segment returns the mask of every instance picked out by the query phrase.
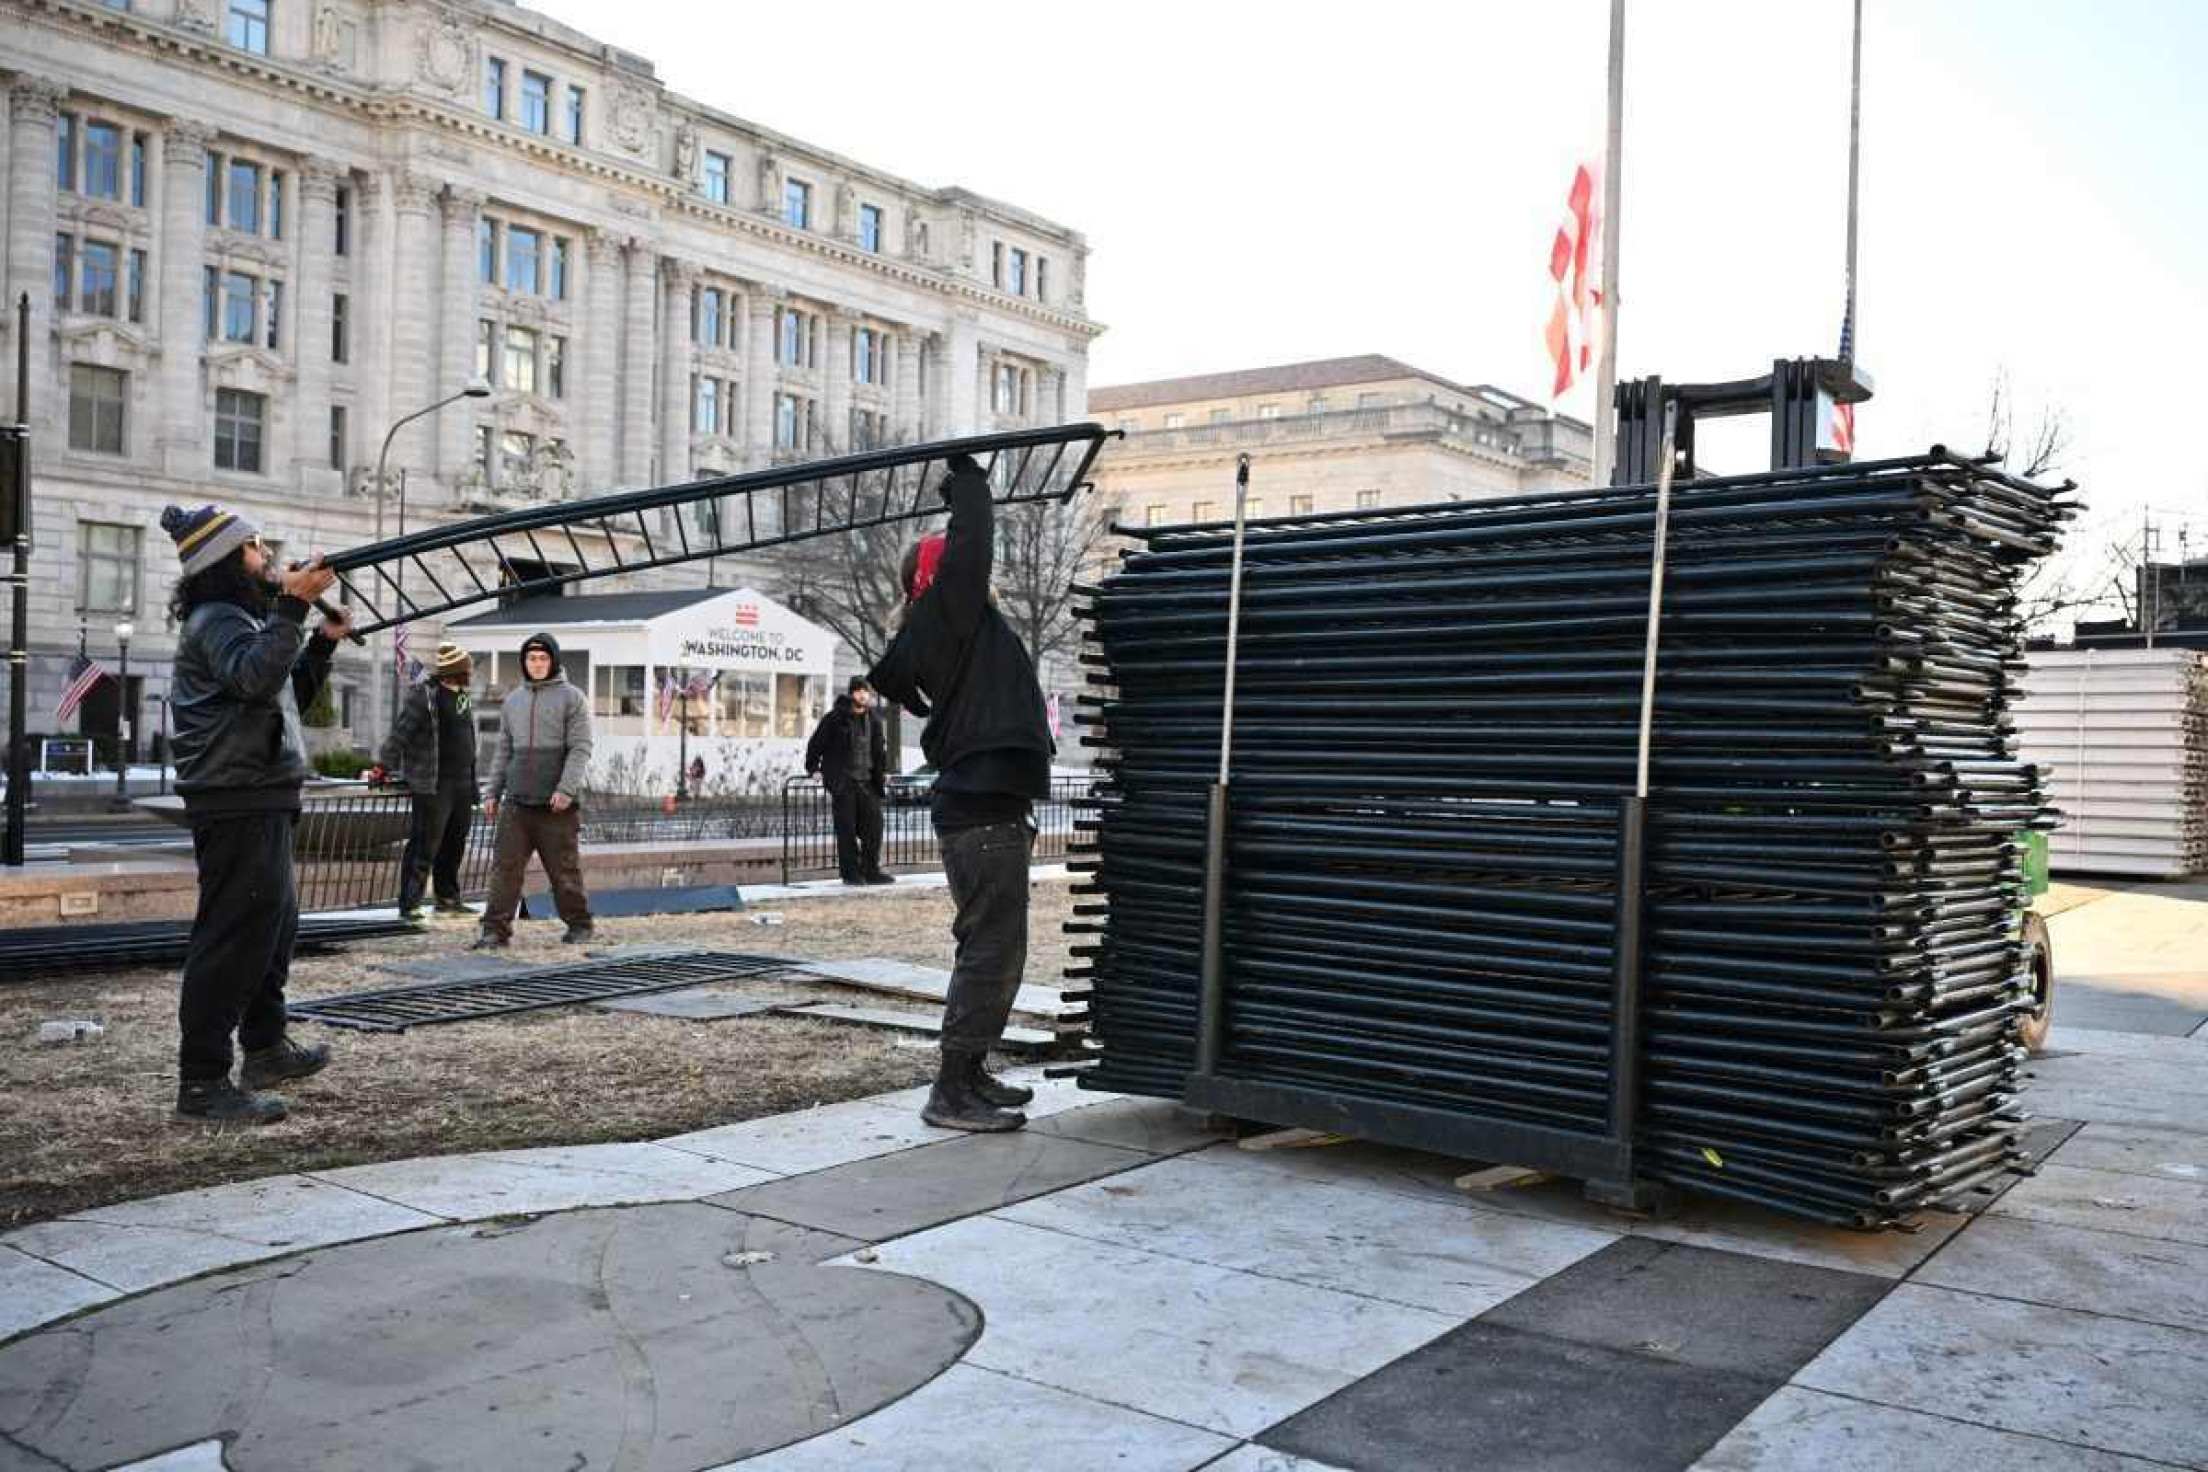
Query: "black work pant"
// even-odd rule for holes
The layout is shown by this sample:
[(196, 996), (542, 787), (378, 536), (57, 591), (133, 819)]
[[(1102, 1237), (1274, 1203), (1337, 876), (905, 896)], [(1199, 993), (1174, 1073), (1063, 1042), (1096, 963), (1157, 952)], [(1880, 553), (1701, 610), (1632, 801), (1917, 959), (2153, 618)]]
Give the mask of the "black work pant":
[(953, 926), (956, 956), (947, 995), (942, 1038), (945, 1052), (984, 1053), (1000, 1040), (1024, 973), (1028, 945), (1029, 865), (1035, 830), (1023, 819), (939, 834), (939, 844), (956, 910)]
[(590, 929), (593, 922), (584, 885), (579, 846), (581, 807), (571, 805), (565, 812), (504, 802), (498, 810), (494, 840), (493, 874), (482, 922), (483, 930), (502, 939), (510, 938), (529, 858), (537, 855), (546, 874), (560, 918), (571, 928)]
[(460, 897), (459, 868), (464, 856), (478, 797), (473, 782), (442, 786), (433, 794), (415, 794), (412, 798), (412, 820), (402, 862), (398, 908), (405, 911), (421, 905), (426, 881), (434, 879), (434, 896), (441, 901), (457, 901)]
[(832, 793), (832, 810), (836, 837), (839, 874), (846, 880), (863, 879), (881, 871), (880, 859), (883, 827), (882, 799), (869, 788), (859, 783), (846, 781)]
[(179, 1073), (186, 1082), (227, 1077), (232, 1063), (232, 1034), (247, 1052), (274, 1046), (286, 1031), (285, 988), (299, 918), (292, 857), (297, 811), (250, 812), (195, 820), (191, 827), (199, 885), (198, 903), (183, 968), (179, 1008)]

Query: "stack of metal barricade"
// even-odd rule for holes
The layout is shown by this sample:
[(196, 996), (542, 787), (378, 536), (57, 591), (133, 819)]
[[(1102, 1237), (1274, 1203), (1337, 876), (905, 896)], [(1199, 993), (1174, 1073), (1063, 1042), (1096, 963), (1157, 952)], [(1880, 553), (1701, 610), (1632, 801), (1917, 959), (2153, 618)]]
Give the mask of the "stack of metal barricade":
[(2168, 879), (2208, 870), (2208, 653), (2185, 649), (2088, 649), (2034, 650), (2016, 714), (2024, 756), (2049, 774), (2049, 797), (2065, 818), (2051, 845), (2051, 861), (2058, 872)]
[[(2014, 593), (2018, 571), (2051, 548), (2069, 508), (2054, 493), (1938, 451), (1910, 460), (1689, 481), (1673, 488), (1653, 723), (1639, 1168), (1649, 1177), (1832, 1221), (1874, 1225), (1983, 1180), (2015, 1159), (2018, 1016), (2029, 1004), (2017, 937), (2023, 831), (2050, 823), (2037, 772), (2017, 758), (2007, 710), (2021, 665)], [(1654, 490), (1627, 488), (1252, 523), (1245, 542), (1224, 902), (1226, 1018), (1219, 1072), (1323, 1094), (1572, 1129), (1600, 1128), (1610, 1075), (1617, 800), (1633, 786), (1654, 520)], [(1206, 790), (1217, 774), (1232, 527), (1129, 528), (1142, 545), (1084, 598), (1091, 692), (1084, 715), (1107, 782), (1091, 821), (1075, 921), (1099, 1060), (1082, 1078), (1097, 1089), (1178, 1097), (1195, 1049)]]

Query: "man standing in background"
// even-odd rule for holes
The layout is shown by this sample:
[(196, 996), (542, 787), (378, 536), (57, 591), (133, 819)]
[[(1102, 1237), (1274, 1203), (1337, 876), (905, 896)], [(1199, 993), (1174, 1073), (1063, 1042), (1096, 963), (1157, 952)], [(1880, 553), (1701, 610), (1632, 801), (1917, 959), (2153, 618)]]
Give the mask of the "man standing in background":
[(819, 776), (831, 800), (840, 876), (847, 886), (895, 883), (881, 867), (882, 809), (888, 766), (887, 738), (883, 724), (872, 715), (873, 693), (862, 676), (851, 678), (847, 691), (820, 720), (806, 748), (806, 773)]
[(505, 698), (484, 813), (496, 820), (492, 881), (475, 949), (497, 949), (509, 945), (526, 867), (532, 854), (539, 858), (551, 886), (557, 910), (567, 927), (561, 940), (574, 945), (590, 940), (594, 929), (580, 863), (580, 796), (588, 779), (593, 743), (589, 702), (561, 670), (558, 644), (548, 633), (537, 633), (522, 643), (523, 683)]
[(412, 822), (402, 862), (399, 903), (402, 920), (418, 920), (425, 883), (434, 874), (435, 909), (442, 914), (467, 914), (460, 892), (459, 868), (480, 797), (477, 784), (475, 719), (469, 694), (473, 663), (465, 650), (448, 641), (438, 645), (434, 670), (410, 690), (387, 737), (382, 754), (383, 765), (408, 788), (412, 803)]

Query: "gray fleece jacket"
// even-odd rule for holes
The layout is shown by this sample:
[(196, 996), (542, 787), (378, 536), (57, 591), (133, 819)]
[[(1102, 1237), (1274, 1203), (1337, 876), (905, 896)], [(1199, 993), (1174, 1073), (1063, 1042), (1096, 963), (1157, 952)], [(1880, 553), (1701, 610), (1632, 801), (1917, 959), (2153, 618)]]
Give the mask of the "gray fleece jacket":
[(554, 657), (554, 674), (544, 681), (526, 681), (505, 697), (487, 794), (490, 799), (529, 807), (547, 806), (556, 791), (580, 800), (588, 775), (592, 751), (591, 715), (585, 693), (568, 682), (558, 663), (558, 644), (548, 635), (538, 634), (523, 644), (524, 657), (531, 646), (546, 647)]

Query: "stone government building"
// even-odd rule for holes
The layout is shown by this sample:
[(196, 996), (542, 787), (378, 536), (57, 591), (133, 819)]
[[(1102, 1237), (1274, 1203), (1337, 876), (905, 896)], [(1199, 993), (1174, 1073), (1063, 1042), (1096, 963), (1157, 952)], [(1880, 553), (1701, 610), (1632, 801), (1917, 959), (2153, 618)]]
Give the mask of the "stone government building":
[(1243, 452), (1252, 455), (1251, 516), (1281, 516), (1391, 507), (1587, 486), (1592, 471), (1590, 426), (1492, 386), (1460, 384), (1385, 356), (1374, 354), (1091, 389), (1088, 413), (1127, 436), (1098, 467), (1098, 491), (1114, 503), (1121, 521), (1152, 525), (1232, 518), (1236, 459)]
[[(403, 469), (409, 525), (767, 465), (886, 441), (953, 436), (1084, 417), (1088, 344), (1101, 330), (1084, 311), (1085, 240), (1074, 230), (960, 189), (923, 187), (665, 90), (648, 62), (500, 0), (0, 0), (6, 322), (0, 329), (0, 414), (14, 412), (14, 300), (30, 292), (35, 531), (29, 730), (55, 733), (54, 709), (82, 627), (89, 652), (114, 666), (117, 623), (133, 624), (129, 707), (141, 733), (155, 732), (174, 637), (164, 608), (177, 563), (157, 518), (164, 503), (238, 505), (288, 552), (358, 546), (375, 535), (375, 455), (390, 424), (482, 375), (494, 389), (407, 427), (390, 450), (393, 483)], [(348, 647), (335, 678), (347, 724), (362, 729), (374, 667)], [(108, 681), (79, 714), (86, 732), (113, 733), (119, 705)], [(772, 583), (771, 569), (723, 564), (727, 579)]]

